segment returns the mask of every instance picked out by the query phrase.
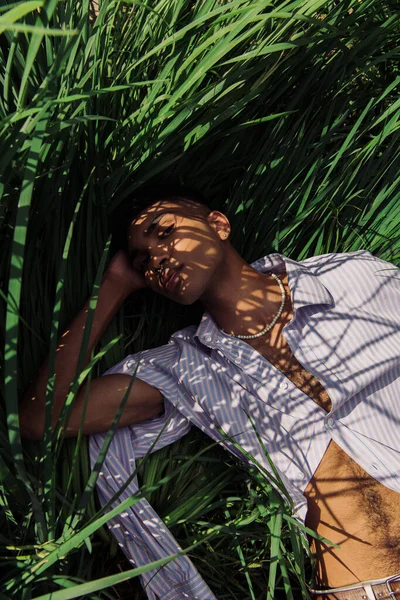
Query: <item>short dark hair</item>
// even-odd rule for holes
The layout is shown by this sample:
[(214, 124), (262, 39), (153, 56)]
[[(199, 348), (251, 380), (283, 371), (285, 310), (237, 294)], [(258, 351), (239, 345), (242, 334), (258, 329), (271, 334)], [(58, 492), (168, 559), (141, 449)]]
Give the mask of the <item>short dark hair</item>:
[(136, 196), (131, 204), (132, 212), (132, 220), (147, 208), (156, 202), (162, 200), (175, 200), (180, 198), (184, 198), (205, 206), (207, 206), (207, 202), (203, 194), (197, 189), (187, 186), (168, 184), (160, 184), (160, 185), (143, 188)]
[(131, 222), (140, 214), (150, 206), (156, 202), (162, 200), (177, 200), (183, 198), (197, 203), (209, 209), (207, 201), (203, 194), (197, 189), (187, 186), (169, 183), (167, 184), (161, 184), (141, 188), (133, 198), (119, 207), (111, 217), (110, 221), (112, 237), (112, 244), (114, 251), (121, 248), (127, 252), (127, 243), (128, 229)]

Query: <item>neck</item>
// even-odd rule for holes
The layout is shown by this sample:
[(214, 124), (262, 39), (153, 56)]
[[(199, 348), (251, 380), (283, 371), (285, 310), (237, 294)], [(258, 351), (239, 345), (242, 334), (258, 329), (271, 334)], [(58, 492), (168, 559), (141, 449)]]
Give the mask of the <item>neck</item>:
[(249, 335), (258, 333), (270, 323), (277, 312), (282, 298), (280, 289), (275, 280), (269, 275), (257, 271), (247, 264), (243, 259), (230, 245), (223, 261), (214, 274), (211, 282), (201, 300), (204, 307), (212, 315), (218, 326), (228, 333), (239, 335)]

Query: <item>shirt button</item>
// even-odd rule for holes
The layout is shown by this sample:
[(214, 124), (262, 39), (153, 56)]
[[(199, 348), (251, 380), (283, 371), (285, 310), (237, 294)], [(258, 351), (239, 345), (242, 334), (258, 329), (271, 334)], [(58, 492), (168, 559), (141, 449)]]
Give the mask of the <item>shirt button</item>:
[(328, 429), (332, 429), (334, 427), (335, 423), (334, 419), (332, 418), (328, 418), (326, 422), (326, 426)]
[(234, 356), (234, 361), (236, 364), (240, 364), (241, 362), (241, 361), (240, 357), (236, 356), (235, 358)]
[(282, 389), (286, 390), (288, 387), (288, 383), (284, 382), (283, 382), (279, 384), (279, 387)]
[(204, 338), (205, 342), (211, 342), (211, 338), (212, 339), (210, 335), (205, 335)]

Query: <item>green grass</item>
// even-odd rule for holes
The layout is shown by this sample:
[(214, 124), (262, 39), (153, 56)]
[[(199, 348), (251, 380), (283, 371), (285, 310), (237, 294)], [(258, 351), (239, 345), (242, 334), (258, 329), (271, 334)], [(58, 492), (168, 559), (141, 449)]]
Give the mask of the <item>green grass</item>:
[[(89, 480), (86, 440), (68, 441), (47, 434), (43, 443), (21, 442), (18, 424), (18, 401), (49, 350), (54, 354), (57, 338), (94, 288), (105, 264), (110, 220), (143, 184), (174, 179), (199, 188), (232, 219), (234, 245), (249, 261), (274, 250), (300, 259), (317, 253), (366, 249), (395, 263), (400, 261), (400, 175), (399, 26), (397, 1), (389, 0), (294, 1), (240, 0), (166, 0), (123, 3), (103, 0), (97, 20), (90, 20), (88, 1), (37, 1), (4, 3), (0, 9), (0, 220), (2, 251), (0, 256), (2, 368), (0, 436), (0, 538), (3, 573), (1, 598), (39, 598), (59, 589), (60, 597), (114, 598), (134, 595), (129, 583), (117, 584), (127, 566), (102, 522)], [(190, 553), (219, 599), (299, 598), (305, 576), (301, 540), (286, 508), (281, 505), (267, 483), (248, 473), (218, 449), (210, 447), (196, 464), (186, 462), (209, 443), (199, 433), (147, 459), (141, 471), (145, 490), (178, 468), (178, 473), (167, 483), (148, 494), (184, 548), (202, 540)], [(192, 310), (171, 311), (161, 300), (142, 293), (129, 301), (107, 331), (91, 375), (96, 376), (128, 353), (165, 342), (171, 332), (197, 316)], [(95, 580), (113, 574), (108, 588)], [(48, 408), (52, 399), (52, 374), (49, 370)]]

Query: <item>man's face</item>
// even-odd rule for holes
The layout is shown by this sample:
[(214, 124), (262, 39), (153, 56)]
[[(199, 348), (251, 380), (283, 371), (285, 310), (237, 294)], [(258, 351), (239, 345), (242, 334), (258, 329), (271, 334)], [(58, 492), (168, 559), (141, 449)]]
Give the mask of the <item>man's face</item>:
[(202, 297), (215, 282), (216, 272), (222, 261), (223, 252), (221, 232), (225, 218), (227, 229), (230, 225), (225, 217), (216, 211), (210, 212), (200, 204), (178, 199), (176, 200), (161, 200), (154, 203), (133, 220), (130, 226), (128, 236), (128, 247), (133, 267), (142, 272), (145, 278), (147, 286), (159, 293), (182, 304), (191, 304)]

